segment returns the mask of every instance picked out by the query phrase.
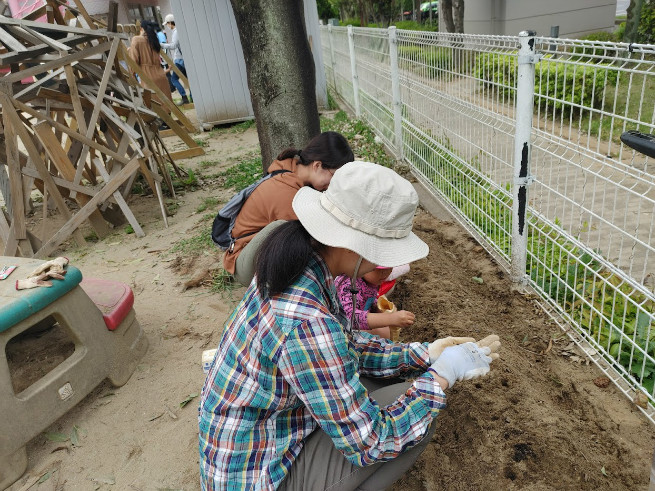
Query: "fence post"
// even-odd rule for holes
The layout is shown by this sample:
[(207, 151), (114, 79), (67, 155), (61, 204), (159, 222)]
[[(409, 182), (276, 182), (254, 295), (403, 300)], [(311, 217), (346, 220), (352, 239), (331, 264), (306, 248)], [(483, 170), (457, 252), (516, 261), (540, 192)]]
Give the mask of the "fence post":
[(400, 86), (399, 76), (398, 61), (397, 34), (395, 26), (389, 26), (389, 42), (390, 70), (392, 89), (392, 98), (394, 125), (395, 142), (396, 152), (396, 158), (401, 161), (404, 157), (403, 152), (402, 127), (402, 106)]
[(332, 73), (333, 83), (335, 93), (338, 93), (337, 89), (336, 80), (336, 65), (334, 53), (333, 40), (333, 28), (332, 24), (328, 24), (328, 33), (329, 43), (331, 62)]
[(528, 226), (527, 222), (528, 188), (533, 179), (529, 172), (530, 166), (531, 140), (534, 97), (535, 65), (538, 60), (534, 47), (536, 33), (532, 31), (521, 31), (519, 35), (520, 48), (518, 54), (515, 137), (514, 152), (512, 223), (511, 272), (512, 281), (523, 285), (527, 284), (526, 271)]
[(351, 70), (353, 90), (354, 96), (355, 114), (357, 118), (361, 117), (360, 103), (359, 98), (359, 88), (358, 77), (356, 68), (356, 64), (354, 42), (354, 36), (353, 29), (352, 25), (348, 25), (348, 37), (349, 47), (351, 66)]

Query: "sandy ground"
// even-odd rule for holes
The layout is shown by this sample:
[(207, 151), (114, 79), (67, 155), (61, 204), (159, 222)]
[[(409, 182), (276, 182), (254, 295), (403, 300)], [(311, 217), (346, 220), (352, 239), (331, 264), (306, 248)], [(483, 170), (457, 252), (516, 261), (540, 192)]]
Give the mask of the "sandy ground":
[[(439, 416), (437, 434), (416, 464), (393, 490), (484, 489), (647, 489), (655, 430), (631, 402), (612, 386), (603, 387), (600, 370), (581, 361), (567, 339), (531, 300), (512, 292), (507, 277), (488, 255), (456, 223), (438, 220), (421, 210), (414, 229), (430, 245), (431, 255), (413, 265), (412, 271), (400, 282), (392, 300), (417, 314), (416, 324), (401, 333), (401, 339), (428, 341), (440, 336), (500, 334), (503, 344), (502, 358), (485, 379), (458, 384), (448, 395), (448, 408)], [(14, 491), (28, 489), (50, 490), (63, 489), (189, 490), (198, 488), (197, 419), (198, 394), (204, 379), (200, 361), (202, 351), (217, 346), (223, 323), (244, 291), (240, 288), (223, 295), (211, 292), (201, 281), (217, 266), (218, 253), (196, 256), (170, 252), (175, 243), (212, 224), (197, 207), (208, 197), (229, 198), (232, 194), (208, 179), (201, 188), (180, 196), (176, 212), (165, 229), (155, 198), (134, 196), (129, 204), (148, 235), (140, 239), (118, 227), (116, 233), (84, 249), (61, 249), (85, 275), (120, 280), (132, 285), (136, 298), (134, 309), (151, 345), (129, 382), (117, 389), (105, 381), (77, 406), (28, 444), (29, 469), (10, 489)], [(257, 134), (253, 128), (245, 132), (196, 135), (208, 139), (207, 155), (182, 162), (186, 168), (198, 167), (203, 160), (220, 160), (219, 169), (232, 164), (233, 158), (257, 150)], [(186, 281), (200, 286), (182, 291)]]

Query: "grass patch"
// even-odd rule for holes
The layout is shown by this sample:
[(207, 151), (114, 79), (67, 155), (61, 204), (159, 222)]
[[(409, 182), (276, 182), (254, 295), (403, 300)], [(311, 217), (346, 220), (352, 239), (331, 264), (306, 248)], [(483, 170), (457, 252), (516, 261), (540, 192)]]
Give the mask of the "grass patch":
[(172, 253), (181, 253), (184, 255), (198, 255), (206, 251), (217, 249), (211, 238), (211, 229), (208, 227), (202, 227), (200, 233), (197, 234), (190, 237), (184, 238), (174, 244), (170, 251)]
[(199, 213), (203, 212), (209, 208), (213, 208), (221, 202), (216, 198), (214, 197), (208, 197), (203, 200), (203, 202), (196, 208), (196, 212)]
[(202, 169), (206, 169), (214, 167), (219, 165), (221, 161), (217, 160), (207, 161), (206, 160), (198, 163), (198, 166)]
[(252, 127), (256, 125), (256, 123), (254, 119), (233, 124), (229, 124), (214, 128), (209, 132), (210, 138), (216, 135), (226, 133), (242, 133), (246, 131)]
[(194, 138), (194, 142), (199, 146), (201, 147), (205, 147), (209, 146), (209, 142), (205, 139), (198, 138)]
[(360, 119), (350, 119), (348, 114), (342, 110), (335, 114), (333, 118), (321, 117), (321, 131), (335, 131), (341, 133), (348, 141), (354, 153), (356, 158), (367, 161), (374, 162), (387, 167), (393, 167), (394, 159), (388, 155), (382, 142), (376, 138), (375, 134), (369, 125), (364, 121)]
[(224, 178), (223, 187), (227, 189), (234, 188), (237, 192), (245, 188), (256, 181), (261, 178), (263, 174), (261, 156), (246, 159), (218, 174), (218, 176)]
[(173, 172), (170, 173), (171, 175), (173, 186), (176, 191), (185, 190), (192, 190), (196, 189), (199, 185), (197, 177), (193, 170), (189, 169), (186, 177), (179, 177)]
[(228, 293), (231, 295), (232, 291), (240, 287), (235, 281), (234, 277), (223, 268), (219, 268), (211, 274), (211, 282), (210, 291), (213, 293)]

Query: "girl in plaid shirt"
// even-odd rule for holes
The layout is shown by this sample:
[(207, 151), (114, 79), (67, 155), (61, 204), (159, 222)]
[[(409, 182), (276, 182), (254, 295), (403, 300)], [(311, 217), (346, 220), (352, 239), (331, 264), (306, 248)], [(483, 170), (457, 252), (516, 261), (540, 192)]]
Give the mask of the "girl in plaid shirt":
[[(428, 247), (410, 231), (418, 199), (411, 184), (389, 169), (371, 163), (351, 162), (337, 170), (325, 194), (308, 187), (299, 190), (292, 203), (299, 220), (283, 223), (261, 244), (256, 260), (256, 276), (227, 323), (203, 388), (199, 412), (200, 475), (202, 489), (330, 490), (381, 489), (391, 486), (416, 460), (435, 428), (432, 422), (445, 406), (445, 390), (457, 381), (485, 375), (500, 346), (497, 335), (475, 343), (472, 338), (447, 338), (428, 343), (396, 343), (356, 330), (339, 304), (333, 277), (343, 273), (351, 276), (354, 297), (357, 278), (381, 265), (398, 266), (427, 256)], [(415, 376), (412, 382), (402, 381), (400, 377)]]

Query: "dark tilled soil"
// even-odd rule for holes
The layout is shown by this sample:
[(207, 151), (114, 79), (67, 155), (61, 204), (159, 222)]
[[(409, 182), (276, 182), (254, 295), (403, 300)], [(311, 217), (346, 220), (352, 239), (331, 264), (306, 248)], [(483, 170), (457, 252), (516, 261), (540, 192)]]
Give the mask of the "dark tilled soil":
[[(400, 282), (392, 298), (399, 306), (416, 314), (416, 323), (401, 333), (401, 339), (427, 341), (450, 335), (481, 338), (491, 333), (497, 333), (503, 342), (501, 359), (493, 364), (491, 372), (486, 378), (459, 383), (448, 393), (448, 407), (438, 417), (436, 434), (427, 449), (402, 480), (394, 485), (393, 490), (548, 489), (647, 489), (655, 436), (654, 428), (635, 406), (612, 384), (603, 388), (602, 372), (578, 354), (568, 338), (532, 300), (512, 291), (508, 276), (472, 238), (456, 224), (440, 221), (425, 213), (419, 213), (413, 230), (431, 246), (428, 258), (412, 265), (412, 271)], [(476, 282), (473, 277), (482, 278), (483, 283)]]

